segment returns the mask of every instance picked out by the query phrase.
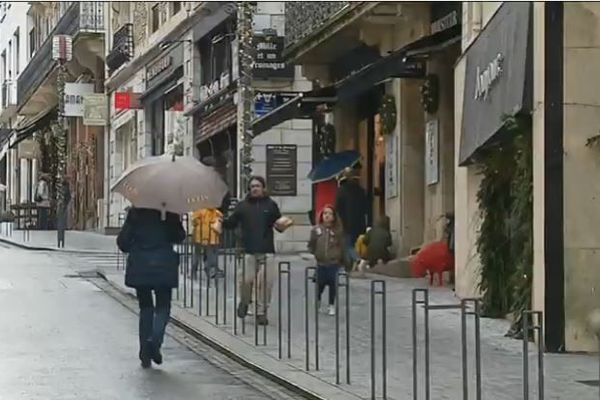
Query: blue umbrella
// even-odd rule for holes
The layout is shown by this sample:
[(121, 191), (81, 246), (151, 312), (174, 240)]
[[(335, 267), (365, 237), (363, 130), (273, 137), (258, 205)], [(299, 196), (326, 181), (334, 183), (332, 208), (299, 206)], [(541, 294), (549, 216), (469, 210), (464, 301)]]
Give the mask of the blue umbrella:
[(338, 176), (346, 168), (355, 166), (360, 160), (360, 153), (354, 150), (350, 150), (333, 154), (320, 161), (311, 171), (308, 175), (308, 178), (314, 183), (316, 183), (329, 180)]

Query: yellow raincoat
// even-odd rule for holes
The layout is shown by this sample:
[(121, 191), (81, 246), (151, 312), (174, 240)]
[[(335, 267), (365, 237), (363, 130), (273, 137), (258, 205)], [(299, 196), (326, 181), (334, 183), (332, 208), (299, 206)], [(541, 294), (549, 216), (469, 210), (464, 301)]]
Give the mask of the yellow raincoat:
[(193, 239), (195, 243), (206, 245), (218, 245), (220, 242), (220, 235), (211, 228), (211, 225), (215, 223), (223, 215), (218, 209), (201, 209), (194, 212), (192, 216), (193, 230)]

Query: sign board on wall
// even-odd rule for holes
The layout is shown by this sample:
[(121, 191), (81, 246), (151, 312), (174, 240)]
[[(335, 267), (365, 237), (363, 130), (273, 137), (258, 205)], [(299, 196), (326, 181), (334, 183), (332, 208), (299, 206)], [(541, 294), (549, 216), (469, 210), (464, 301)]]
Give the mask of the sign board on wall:
[(297, 196), (297, 145), (266, 145), (266, 176), (269, 193), (274, 196)]
[(84, 107), (83, 124), (89, 126), (105, 126), (108, 117), (106, 96), (101, 93), (86, 94), (83, 101)]
[(426, 126), (426, 155), (425, 159), (426, 163), (425, 167), (426, 177), (426, 181), (428, 185), (433, 185), (438, 183), (439, 179), (439, 134), (438, 119), (427, 121)]
[(394, 198), (398, 196), (398, 157), (397, 136), (392, 134), (390, 135), (386, 135), (385, 143), (386, 147), (386, 156), (385, 160), (386, 164), (385, 177), (386, 181), (385, 185), (386, 197), (388, 199)]
[(294, 66), (290, 64), (286, 63), (282, 55), (284, 47), (284, 37), (271, 34), (258, 34), (254, 37), (256, 52), (256, 56), (254, 64), (253, 73), (254, 78), (258, 79), (279, 78), (292, 79), (294, 76)]
[(21, 141), (18, 145), (17, 150), (18, 154), (18, 158), (29, 159), (33, 159), (37, 157), (38, 153), (39, 146), (38, 142), (34, 139), (28, 139)]
[(83, 96), (89, 94), (94, 93), (94, 84), (80, 83), (65, 83), (64, 102), (65, 102), (64, 111), (64, 115), (68, 117), (83, 117), (84, 113)]
[(272, 111), (286, 102), (298, 96), (298, 93), (288, 92), (265, 92), (259, 91), (255, 93), (255, 103), (254, 101), (255, 118), (258, 118)]
[(143, 108), (140, 101), (140, 93), (128, 92), (115, 92), (114, 97), (114, 107), (116, 111), (122, 110), (137, 109), (141, 109)]

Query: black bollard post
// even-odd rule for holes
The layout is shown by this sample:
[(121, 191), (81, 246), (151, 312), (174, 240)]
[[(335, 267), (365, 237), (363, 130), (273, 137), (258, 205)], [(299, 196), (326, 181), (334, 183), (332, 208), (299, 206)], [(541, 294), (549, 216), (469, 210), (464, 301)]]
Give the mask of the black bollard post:
[(309, 313), (310, 315), (309, 306), (309, 282), (312, 278), (316, 279), (316, 268), (311, 266), (310, 266), (305, 269), (304, 287), (305, 307), (305, 366), (306, 371), (310, 371), (310, 334)]
[(290, 262), (279, 262), (278, 267), (278, 355), (279, 359), (282, 359), (283, 348), (282, 337), (282, 324), (283, 320), (282, 315), (282, 275), (286, 275), (287, 279), (287, 314), (286, 318), (287, 324), (287, 349), (288, 358), (291, 358), (291, 289), (290, 285), (291, 281), (290, 277), (291, 271), (290, 266)]
[[(425, 340), (425, 378), (426, 382), (425, 393), (426, 400), (429, 400), (429, 348), (429, 298), (428, 289), (413, 289), (412, 294), (412, 333), (413, 355), (413, 400), (418, 400), (418, 346), (417, 323), (417, 309), (418, 305), (423, 305), (424, 310)], [(422, 300), (419, 299), (419, 293), (422, 293)]]
[(341, 271), (337, 274), (336, 283), (336, 310), (335, 325), (336, 333), (335, 337), (336, 345), (336, 384), (340, 384), (340, 324), (340, 289), (345, 288), (345, 340), (346, 346), (345, 350), (346, 358), (346, 383), (350, 385), (350, 335), (349, 312), (349, 279), (348, 275), (345, 271)]
[[(382, 336), (382, 398), (387, 400), (387, 336), (386, 332), (387, 328), (386, 319), (386, 284), (384, 280), (375, 280), (371, 282), (371, 311), (370, 315), (371, 327), (371, 396), (372, 400), (376, 400), (376, 327), (375, 304), (375, 299), (376, 295), (381, 295), (382, 313), (381, 311)], [(378, 284), (380, 288), (377, 288)]]
[(523, 400), (529, 400), (529, 362), (528, 357), (529, 335), (530, 323), (529, 319), (531, 318), (531, 328), (535, 334), (536, 330), (538, 334), (538, 400), (544, 400), (545, 395), (544, 382), (544, 350), (543, 313), (539, 311), (528, 311), (523, 312), (522, 316), (523, 336)]

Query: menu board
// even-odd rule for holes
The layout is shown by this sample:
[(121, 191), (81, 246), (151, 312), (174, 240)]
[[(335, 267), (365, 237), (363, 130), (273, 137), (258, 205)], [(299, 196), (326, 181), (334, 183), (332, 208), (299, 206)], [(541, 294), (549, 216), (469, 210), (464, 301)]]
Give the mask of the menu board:
[(267, 145), (266, 150), (266, 175), (267, 183), (270, 195), (277, 196), (297, 196), (297, 145)]

